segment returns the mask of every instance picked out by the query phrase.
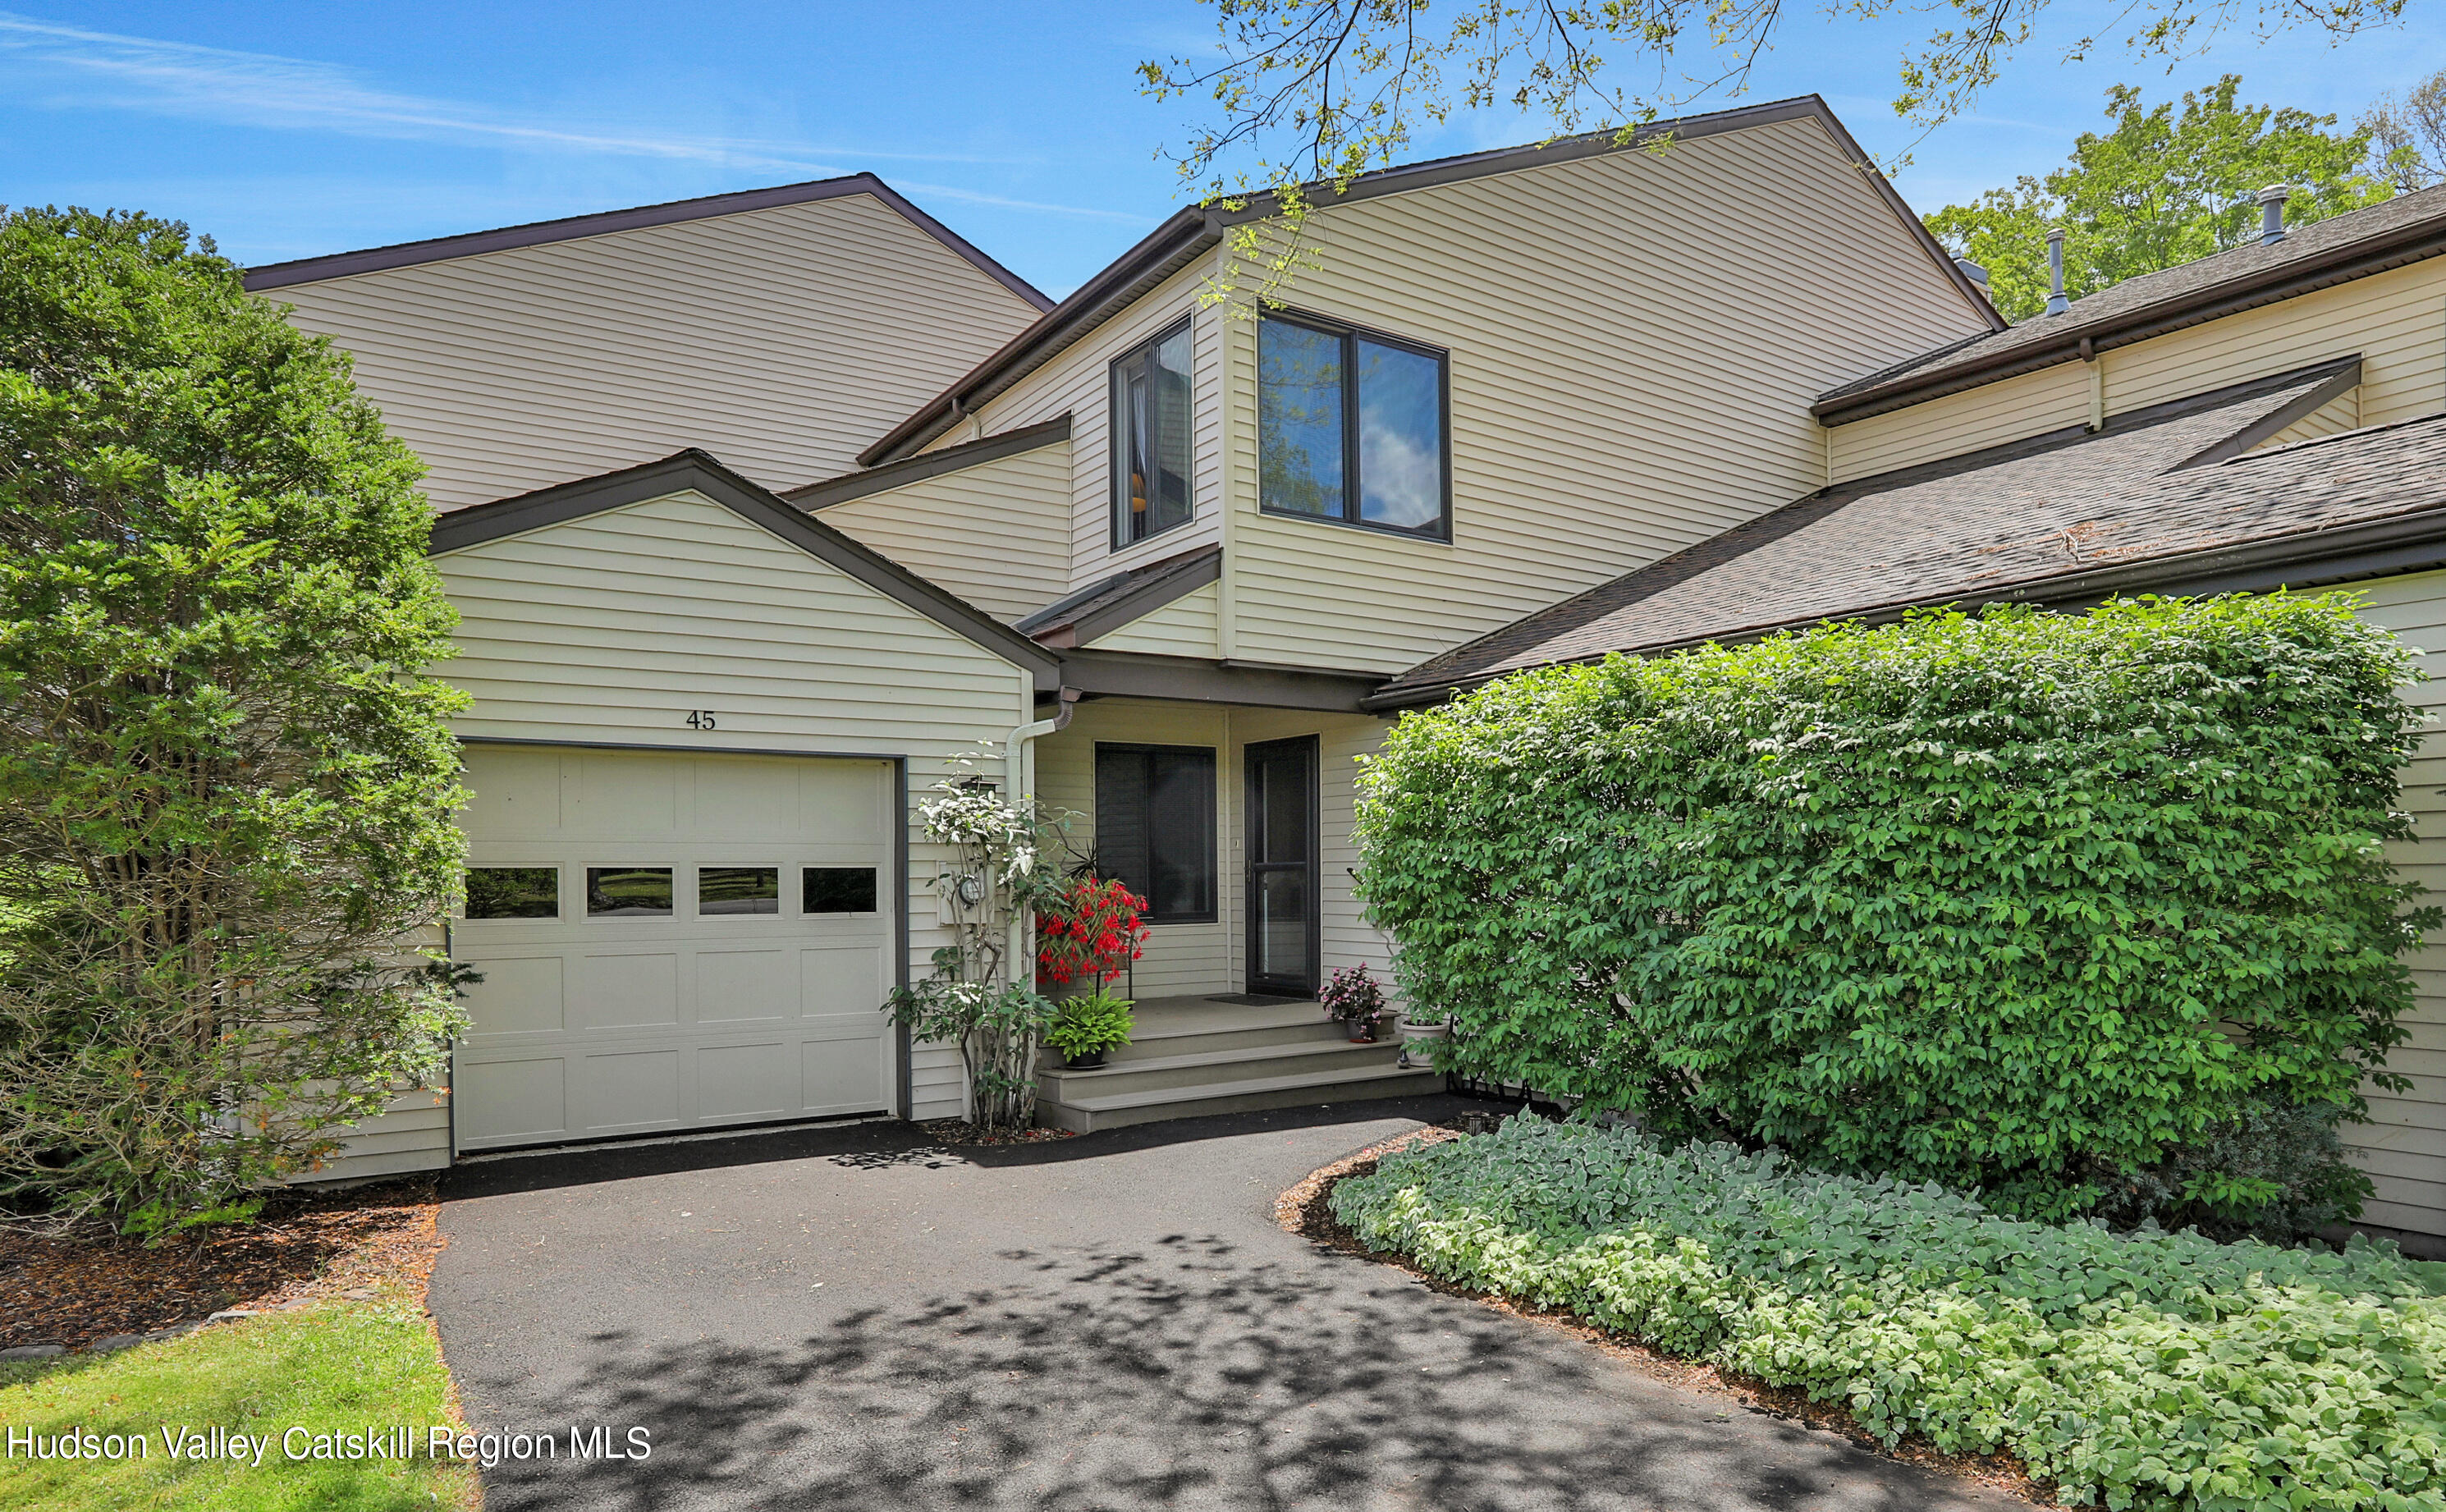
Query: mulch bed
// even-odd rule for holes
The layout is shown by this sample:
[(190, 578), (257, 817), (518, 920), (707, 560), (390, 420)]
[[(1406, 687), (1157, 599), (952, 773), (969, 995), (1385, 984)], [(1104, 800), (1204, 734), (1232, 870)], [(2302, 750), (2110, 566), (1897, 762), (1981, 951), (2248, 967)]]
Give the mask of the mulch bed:
[(274, 1197), (255, 1222), (188, 1232), (153, 1247), (96, 1225), (52, 1235), (0, 1229), (0, 1348), (47, 1343), (76, 1349), (110, 1335), (139, 1334), (199, 1321), (219, 1310), (243, 1309), (260, 1312), (332, 1296), (366, 1295), (392, 1287), (406, 1287), (418, 1304), (441, 1244), (434, 1181), (428, 1176), (329, 1194), (289, 1192)]
[(1426, 1274), (1399, 1253), (1371, 1250), (1330, 1212), (1331, 1187), (1345, 1178), (1374, 1173), (1382, 1157), (1399, 1150), (1465, 1136), (1459, 1129), (1433, 1125), (1376, 1145), (1311, 1174), (1277, 1198), (1275, 1214), (1282, 1227), (1316, 1244), (1400, 1269), (1435, 1291), (1477, 1300), (1520, 1318), (1576, 1335), (1658, 1380), (1688, 1391), (1728, 1400), (1748, 1409), (1842, 1434), (1859, 1446), (1882, 1457), (1943, 1471), (2040, 1506), (2056, 1506), (2046, 1484), (2035, 1481), (2014, 1456), (1948, 1454), (1915, 1437), (1888, 1446), (1858, 1423), (1842, 1404), (1813, 1401), (1798, 1389), (1773, 1386), (1708, 1365), (1661, 1352), (1567, 1312), (1537, 1308), (1503, 1295), (1460, 1287)]
[(931, 1140), (943, 1145), (1001, 1145), (1044, 1143), (1077, 1137), (1073, 1131), (1038, 1126), (1019, 1131), (986, 1132), (965, 1120), (945, 1119), (926, 1122), (920, 1125)]

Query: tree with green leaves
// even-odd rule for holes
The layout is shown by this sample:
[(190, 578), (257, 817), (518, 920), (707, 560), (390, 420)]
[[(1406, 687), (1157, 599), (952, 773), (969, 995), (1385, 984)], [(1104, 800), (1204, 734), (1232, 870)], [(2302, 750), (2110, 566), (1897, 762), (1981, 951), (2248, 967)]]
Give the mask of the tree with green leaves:
[(2441, 69), (2401, 91), (2381, 95), (2356, 122), (2356, 129), (2369, 139), (2377, 169), (2407, 193), (2446, 182), (2446, 69)]
[(136, 214), (42, 209), (0, 217), (0, 1202), (56, 1221), (104, 1211), (140, 1233), (243, 1213), (264, 1184), (312, 1169), (342, 1127), (433, 1072), (458, 1021), (449, 974), (412, 942), (442, 915), (462, 873), (457, 751), (445, 720), (464, 698), (423, 671), (449, 654), (456, 616), (425, 555), (429, 522), (417, 460), (353, 388), (348, 356), (245, 293), (240, 271), (178, 224)]
[(2296, 226), (2385, 200), (2395, 192), (2386, 177), (2367, 172), (2371, 142), (2365, 130), (2335, 131), (2337, 118), (2296, 109), (2237, 104), (2240, 76), (2228, 74), (2213, 87), (2149, 107), (2134, 85), (2116, 85), (2107, 94), (2112, 131), (2079, 136), (2068, 163), (2041, 179), (2024, 176), (2013, 187), (1991, 190), (1970, 205), (1949, 205), (1925, 218), (1929, 230), (1950, 250), (1985, 267), (1999, 310), (2015, 321), (2041, 312), (2049, 295), (2046, 233), (2060, 223), (2064, 229), (2065, 287), (2073, 297), (2237, 246), (2259, 236), (2262, 216), (2255, 196), (2265, 185), (2290, 185), (2286, 219)]
[[(1234, 228), (1232, 249), (1240, 266), (1259, 275), (1261, 294), (1293, 276), (1310, 255), (1300, 231), (1319, 191), (1339, 194), (1360, 174), (1397, 161), (1419, 130), (1473, 110), (1509, 107), (1558, 134), (1614, 128), (1628, 144), (1642, 129), (1709, 99), (1739, 99), (1785, 19), (1781, 0), (1609, 0), (1601, 5), (1524, 0), (1474, 0), (1439, 12), (1425, 0), (1214, 0), (1218, 37), (1213, 49), (1141, 62), (1142, 91), (1159, 101), (1204, 101), (1207, 114), (1165, 155), (1205, 201), (1236, 208), (1266, 196), (1274, 214)], [(2399, 21), (2407, 0), (2331, 0), (2313, 6), (2268, 0), (2138, 0), (2111, 13), (2121, 37), (2064, 32), (2048, 40), (2065, 61), (2118, 45), (2136, 59), (2180, 60), (2239, 28), (2267, 38), (2300, 27), (2335, 40)], [(1942, 19), (1901, 56), (1895, 113), (1926, 130), (1967, 110), (2020, 49), (2037, 39), (2046, 0), (1948, 0), (1932, 8)], [(1832, 13), (1851, 23), (1872, 22), (1910, 9), (1902, 0), (1841, 0)], [(1612, 69), (1619, 61), (1638, 67), (1637, 84), (1625, 84)]]

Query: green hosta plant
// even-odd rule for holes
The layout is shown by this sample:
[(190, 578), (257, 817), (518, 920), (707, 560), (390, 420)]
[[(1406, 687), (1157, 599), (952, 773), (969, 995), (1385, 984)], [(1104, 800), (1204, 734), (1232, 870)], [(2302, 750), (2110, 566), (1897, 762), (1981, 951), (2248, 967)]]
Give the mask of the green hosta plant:
[(2409, 651), (2338, 597), (2118, 601), (2081, 615), (1926, 614), (1889, 627), (1827, 626), (1750, 645), (1524, 673), (1401, 721), (1363, 774), (1361, 885), (1373, 917), (1395, 936), (1403, 996), (1451, 1011), (1453, 1069), (1629, 1111), (1667, 1134), (1781, 1146), (1823, 1168), (1942, 1181), (2029, 1217), (2090, 1212), (2136, 1172), (2179, 1170), (2183, 1200), (2201, 1214), (2244, 1222), (2289, 1200), (2353, 1208), (2366, 1181), (2347, 1165), (2271, 1177), (2224, 1125), (2251, 1106), (2361, 1117), (2362, 1085), (2400, 1086), (2382, 1067), (2412, 992), (2402, 955), (2438, 917), (2389, 866), (2383, 846), (2411, 833), (2396, 799), (2420, 719), (2398, 695), (2413, 672)]
[(2361, 1242), (2342, 1253), (2214, 1242), (2200, 1235), (2017, 1221), (1941, 1188), (1810, 1172), (1776, 1152), (1749, 1153), (1720, 1143), (1671, 1149), (1635, 1131), (1516, 1117), (1496, 1134), (1402, 1152), (1333, 1189), (1334, 1213), (1368, 1244), (1406, 1255), (1434, 1276), (1576, 1314), (1657, 1346), (1847, 1406), (1888, 1443), (1916, 1432), (1948, 1452), (2012, 1451), (2074, 1504), (2236, 1512), (2267, 1507), (2435, 1512), (2446, 1509), (2446, 1269)]
[(257, 1186), (311, 1169), (345, 1126), (437, 1069), (458, 1017), (449, 984), (409, 936), (442, 917), (462, 871), (458, 751), (446, 723), (464, 697), (423, 671), (450, 655), (455, 616), (426, 554), (430, 520), (415, 458), (352, 387), (348, 358), (243, 291), (241, 271), (171, 223), (133, 215), (27, 209), (0, 217), (0, 1200), (59, 1219), (104, 1210), (140, 1232), (242, 1214)]
[(1133, 1029), (1132, 1001), (1100, 991), (1062, 1000), (1057, 1005), (1051, 1025), (1044, 1032), (1044, 1042), (1070, 1058), (1090, 1055), (1129, 1044)]

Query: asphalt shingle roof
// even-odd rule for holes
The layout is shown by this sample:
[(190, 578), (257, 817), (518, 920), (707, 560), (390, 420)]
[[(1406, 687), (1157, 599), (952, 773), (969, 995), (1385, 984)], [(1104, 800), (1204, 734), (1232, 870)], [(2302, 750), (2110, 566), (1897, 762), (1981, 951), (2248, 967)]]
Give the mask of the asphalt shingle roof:
[(1389, 681), (1375, 697), (1389, 702), (1533, 667), (1754, 635), (1785, 627), (1928, 604), (2043, 597), (2049, 581), (2446, 506), (2446, 415), (2215, 460), (2262, 437), (2358, 375), (2349, 362), (2243, 386), (2123, 417), (2094, 436), (2079, 428), (1858, 482), (1801, 500), (1432, 659)]
[(2381, 204), (2293, 228), (2273, 246), (2252, 242), (2163, 271), (2131, 278), (2074, 301), (2062, 314), (2035, 316), (2001, 331), (1976, 334), (1821, 393), (1816, 403), (1824, 406), (1891, 387), (1936, 383), (1960, 370), (1980, 369), (2050, 343), (2119, 331), (2163, 312), (2301, 271), (2371, 245), (2432, 226), (2446, 235), (2446, 185), (2399, 196)]

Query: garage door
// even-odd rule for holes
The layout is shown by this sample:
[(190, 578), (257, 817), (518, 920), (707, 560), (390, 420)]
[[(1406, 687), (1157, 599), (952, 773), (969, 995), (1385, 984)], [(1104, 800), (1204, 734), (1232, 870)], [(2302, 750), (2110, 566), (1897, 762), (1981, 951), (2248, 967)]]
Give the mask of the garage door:
[(883, 1110), (893, 1102), (893, 1036), (879, 1006), (893, 982), (894, 780), (891, 764), (816, 758), (733, 757), (477, 745), (466, 749), (470, 861), (466, 916), (453, 924), (452, 955), (484, 976), (469, 992), (470, 1029), (456, 1053), (452, 1106), (457, 1148), (468, 1150)]

